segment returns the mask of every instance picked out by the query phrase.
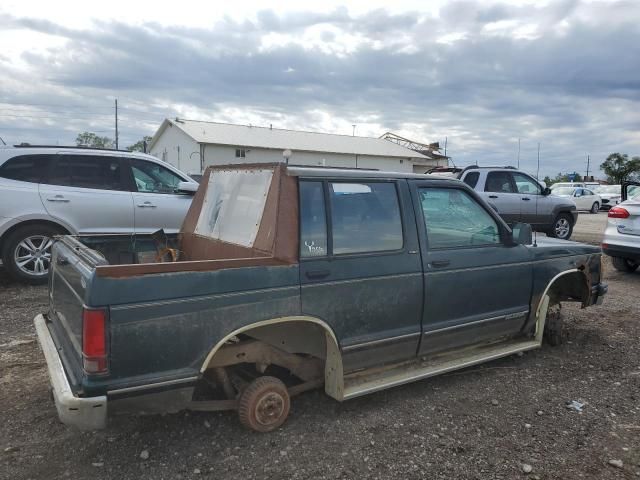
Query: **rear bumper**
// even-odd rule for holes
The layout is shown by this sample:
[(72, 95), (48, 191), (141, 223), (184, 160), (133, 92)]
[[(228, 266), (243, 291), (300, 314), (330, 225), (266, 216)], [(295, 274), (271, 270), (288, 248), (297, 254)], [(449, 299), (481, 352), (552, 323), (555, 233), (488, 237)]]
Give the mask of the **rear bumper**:
[(45, 357), (46, 361), (55, 404), (60, 421), (68, 425), (90, 430), (104, 428), (106, 424), (107, 414), (107, 396), (102, 396), (82, 398), (74, 395), (70, 385), (57, 349), (47, 326), (47, 321), (43, 315), (38, 315), (34, 320), (38, 340)]
[(640, 263), (640, 247), (633, 247), (618, 245), (614, 245), (603, 242), (602, 247), (603, 253), (609, 256), (614, 257), (618, 257), (632, 260)]

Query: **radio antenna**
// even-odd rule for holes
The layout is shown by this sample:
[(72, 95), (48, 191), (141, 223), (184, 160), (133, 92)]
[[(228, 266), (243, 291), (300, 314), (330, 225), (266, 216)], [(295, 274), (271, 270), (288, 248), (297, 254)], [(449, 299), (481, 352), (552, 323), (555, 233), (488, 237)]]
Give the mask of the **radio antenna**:
[[(540, 182), (539, 181), (540, 159), (540, 144), (538, 141), (537, 150), (537, 162), (536, 181), (538, 182), (538, 186), (541, 188)], [(535, 208), (536, 212), (536, 218), (538, 218), (538, 200), (540, 195), (536, 195), (536, 199), (535, 200), (536, 204)], [(537, 247), (537, 231), (534, 231), (534, 242), (532, 246)]]

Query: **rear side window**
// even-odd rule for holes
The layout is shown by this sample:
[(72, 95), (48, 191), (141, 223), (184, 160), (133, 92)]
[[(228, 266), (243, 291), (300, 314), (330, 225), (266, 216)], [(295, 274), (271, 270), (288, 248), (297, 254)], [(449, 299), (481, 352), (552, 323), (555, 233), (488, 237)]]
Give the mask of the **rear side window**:
[(403, 246), (403, 236), (398, 197), (395, 184), (390, 182), (373, 182), (369, 183), (329, 183), (329, 189), (331, 204), (331, 217), (333, 248), (333, 254), (343, 254), (400, 250)]
[(38, 183), (40, 182), (43, 174), (47, 169), (52, 155), (22, 155), (10, 159), (0, 167), (0, 177), (20, 181)]
[(463, 181), (472, 188), (472, 189), (476, 187), (479, 177), (479, 172), (469, 172), (465, 177)]
[(325, 206), (323, 187), (322, 182), (316, 181), (301, 181), (299, 184), (300, 206), (300, 254), (301, 258), (323, 256), (327, 256), (327, 236)]
[(55, 163), (50, 173), (47, 184), (105, 190), (126, 190), (123, 180), (122, 164), (121, 159), (115, 157), (80, 155), (61, 155)]
[(517, 193), (514, 187), (511, 176), (510, 172), (498, 171), (493, 172), (488, 172), (487, 177), (485, 188), (485, 191), (489, 192), (506, 193)]

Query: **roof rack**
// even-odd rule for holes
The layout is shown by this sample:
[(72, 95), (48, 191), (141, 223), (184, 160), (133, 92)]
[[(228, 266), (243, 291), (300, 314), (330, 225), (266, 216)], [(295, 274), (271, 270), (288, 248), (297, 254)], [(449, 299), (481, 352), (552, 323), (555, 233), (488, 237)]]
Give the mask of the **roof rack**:
[[(82, 146), (72, 145), (74, 146), (60, 145), (36, 145), (25, 143), (17, 144), (12, 147), (19, 148), (51, 148), (68, 149), (91, 150), (109, 151), (118, 152), (135, 153), (128, 150), (107, 148), (100, 147)], [(141, 153), (143, 152), (136, 152)]]

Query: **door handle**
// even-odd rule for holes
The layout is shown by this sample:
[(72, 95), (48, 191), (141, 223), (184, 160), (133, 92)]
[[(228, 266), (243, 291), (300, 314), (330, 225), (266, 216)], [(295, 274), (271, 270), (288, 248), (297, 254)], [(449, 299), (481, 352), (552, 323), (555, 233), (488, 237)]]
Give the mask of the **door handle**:
[(532, 200), (528, 197), (522, 197), (522, 200), (525, 201), (529, 201)]
[(432, 267), (437, 268), (444, 267), (450, 265), (450, 260), (435, 260), (437, 261), (432, 261), (431, 264)]
[(47, 198), (47, 201), (52, 202), (68, 203), (70, 200), (65, 198), (61, 195), (56, 195), (55, 197), (51, 198)]
[(137, 204), (137, 207), (144, 208), (156, 208), (156, 205), (153, 204), (149, 202), (145, 202), (141, 204)]
[(489, 195), (489, 198), (496, 199), (499, 197), (496, 195)]
[(330, 275), (330, 271), (328, 270), (317, 270), (315, 271), (307, 271), (305, 275), (310, 279), (320, 279), (328, 277)]

